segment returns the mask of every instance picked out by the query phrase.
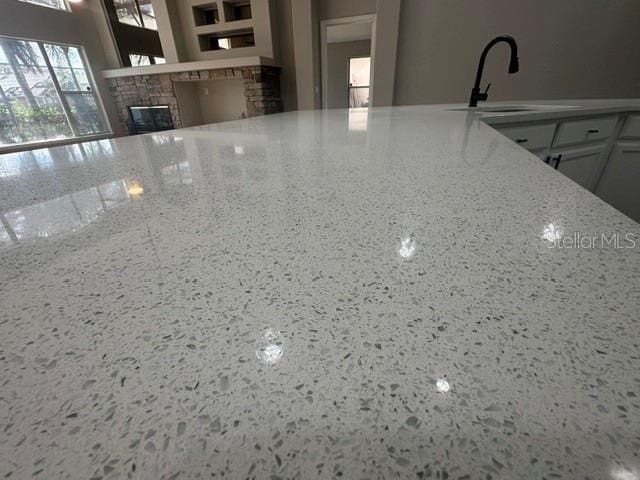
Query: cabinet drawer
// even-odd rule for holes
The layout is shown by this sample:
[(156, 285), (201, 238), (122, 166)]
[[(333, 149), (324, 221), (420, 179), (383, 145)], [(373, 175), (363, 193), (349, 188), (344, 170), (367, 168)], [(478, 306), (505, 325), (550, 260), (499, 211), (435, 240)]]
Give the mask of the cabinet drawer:
[(551, 143), (555, 129), (555, 124), (545, 124), (506, 128), (498, 129), (501, 133), (528, 150), (533, 150), (543, 148), (547, 148)]
[(617, 117), (602, 117), (577, 121), (570, 121), (562, 123), (559, 128), (557, 137), (554, 146), (561, 146), (603, 140), (607, 139), (612, 133), (617, 121)]
[(629, 116), (622, 131), (621, 136), (623, 138), (640, 138), (640, 116), (636, 115), (634, 116)]

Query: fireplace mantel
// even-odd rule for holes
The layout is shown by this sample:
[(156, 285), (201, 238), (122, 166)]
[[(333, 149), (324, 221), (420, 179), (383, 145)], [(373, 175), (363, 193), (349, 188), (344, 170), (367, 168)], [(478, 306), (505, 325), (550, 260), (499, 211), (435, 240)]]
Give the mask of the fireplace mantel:
[(260, 66), (279, 67), (278, 63), (271, 59), (259, 56), (244, 57), (212, 60), (210, 60), (176, 63), (159, 64), (144, 66), (104, 70), (102, 72), (103, 77), (107, 79), (143, 75), (152, 75), (193, 71)]

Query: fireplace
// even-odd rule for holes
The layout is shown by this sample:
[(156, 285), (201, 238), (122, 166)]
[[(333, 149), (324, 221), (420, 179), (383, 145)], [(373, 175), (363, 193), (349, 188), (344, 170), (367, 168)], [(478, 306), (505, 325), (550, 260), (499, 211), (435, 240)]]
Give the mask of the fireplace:
[(170, 110), (169, 105), (159, 105), (157, 106), (133, 106), (129, 107), (130, 117), (131, 121), (129, 125), (129, 134), (138, 134), (173, 129), (174, 127)]
[[(154, 65), (137, 68), (117, 70), (106, 75), (124, 131), (133, 134), (195, 125), (189, 107), (189, 102), (183, 102), (179, 105), (178, 97), (185, 89), (186, 83), (193, 82), (204, 88), (210, 88), (212, 94), (219, 92), (210, 81), (221, 80), (240, 85), (238, 92), (234, 91), (234, 100), (233, 111), (220, 107), (215, 113), (213, 121), (203, 118), (203, 122), (214, 121), (221, 121), (246, 115), (250, 117), (278, 112), (282, 111), (279, 80), (280, 68), (275, 66), (255, 65), (202, 69), (204, 62), (190, 62), (181, 64)], [(219, 65), (220, 61), (205, 62), (212, 66)], [(225, 100), (230, 100), (226, 94), (217, 95)], [(200, 68), (195, 71), (187, 68), (196, 65)], [(205, 101), (201, 108), (205, 108), (210, 103)], [(144, 107), (161, 107), (155, 109)], [(143, 69), (146, 73), (138, 72)], [(193, 85), (191, 90), (198, 87)]]

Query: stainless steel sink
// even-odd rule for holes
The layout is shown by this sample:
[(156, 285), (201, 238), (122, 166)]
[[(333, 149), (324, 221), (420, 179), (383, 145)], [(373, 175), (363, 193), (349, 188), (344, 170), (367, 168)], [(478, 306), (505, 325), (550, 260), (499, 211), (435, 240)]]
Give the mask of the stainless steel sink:
[(465, 111), (483, 113), (504, 113), (513, 112), (536, 111), (541, 111), (559, 109), (565, 109), (576, 108), (575, 106), (557, 105), (495, 105), (491, 106), (469, 107), (447, 109), (453, 111)]

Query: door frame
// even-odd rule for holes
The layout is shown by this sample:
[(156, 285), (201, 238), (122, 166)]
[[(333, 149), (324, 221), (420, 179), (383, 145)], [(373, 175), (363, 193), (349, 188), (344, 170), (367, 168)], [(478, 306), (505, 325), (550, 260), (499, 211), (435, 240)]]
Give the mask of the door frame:
[(371, 60), (370, 67), (370, 98), (369, 103), (372, 104), (373, 82), (373, 77), (372, 73), (374, 68), (375, 58), (375, 42), (374, 42), (376, 27), (376, 14), (363, 15), (323, 20), (320, 22), (321, 50), (321, 77), (322, 99), (322, 108), (327, 110), (328, 106), (327, 87), (328, 89), (327, 54), (327, 27), (330, 26), (364, 22), (371, 23), (371, 47), (370, 56)]

